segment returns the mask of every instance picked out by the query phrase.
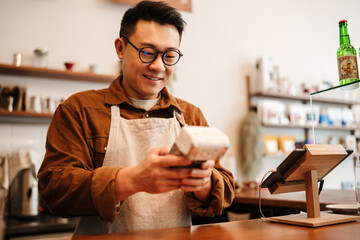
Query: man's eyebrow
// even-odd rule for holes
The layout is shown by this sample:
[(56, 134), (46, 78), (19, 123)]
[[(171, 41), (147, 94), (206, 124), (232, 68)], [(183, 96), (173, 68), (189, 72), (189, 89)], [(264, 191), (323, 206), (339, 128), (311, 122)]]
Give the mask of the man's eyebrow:
[[(141, 47), (151, 47), (157, 50), (160, 50), (153, 45), (154, 44), (143, 42), (139, 43), (141, 44)], [(176, 47), (169, 47), (164, 50), (164, 51), (171, 50), (180, 50)]]

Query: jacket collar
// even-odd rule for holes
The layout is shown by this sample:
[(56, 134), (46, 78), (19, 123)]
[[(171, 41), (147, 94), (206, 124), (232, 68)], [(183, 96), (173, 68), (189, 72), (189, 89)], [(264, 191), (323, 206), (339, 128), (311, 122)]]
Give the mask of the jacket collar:
[[(122, 79), (122, 75), (121, 74), (118, 78), (113, 81), (109, 87), (106, 92), (105, 101), (106, 104), (111, 105), (122, 105), (120, 104), (126, 103), (130, 105), (135, 107), (131, 102), (130, 100), (126, 94), (121, 84)], [(169, 108), (171, 106), (175, 106), (178, 110), (182, 111), (175, 97), (172, 96), (168, 91), (166, 87), (164, 87), (161, 91), (161, 99), (158, 105), (154, 106), (153, 110)]]

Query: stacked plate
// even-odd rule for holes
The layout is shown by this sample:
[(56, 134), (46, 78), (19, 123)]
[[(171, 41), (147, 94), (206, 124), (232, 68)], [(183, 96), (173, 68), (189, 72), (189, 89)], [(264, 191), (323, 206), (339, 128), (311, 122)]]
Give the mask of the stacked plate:
[(358, 214), (358, 213), (360, 210), (359, 205), (355, 204), (333, 204), (331, 205), (326, 205), (326, 208), (333, 211), (334, 213), (349, 214)]

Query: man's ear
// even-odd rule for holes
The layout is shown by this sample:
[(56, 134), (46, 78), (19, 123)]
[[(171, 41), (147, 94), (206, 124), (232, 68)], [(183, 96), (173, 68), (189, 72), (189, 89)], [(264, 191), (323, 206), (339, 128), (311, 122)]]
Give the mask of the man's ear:
[(115, 41), (115, 47), (118, 57), (120, 60), (123, 59), (123, 53), (125, 45), (125, 43), (123, 39), (121, 38), (117, 38)]

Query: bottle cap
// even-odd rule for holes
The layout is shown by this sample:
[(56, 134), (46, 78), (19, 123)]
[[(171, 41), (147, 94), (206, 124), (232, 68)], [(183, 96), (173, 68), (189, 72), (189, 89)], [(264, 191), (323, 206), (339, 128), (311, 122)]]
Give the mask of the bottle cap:
[(346, 23), (348, 21), (346, 20), (342, 20), (338, 22), (340, 23), (338, 24)]

